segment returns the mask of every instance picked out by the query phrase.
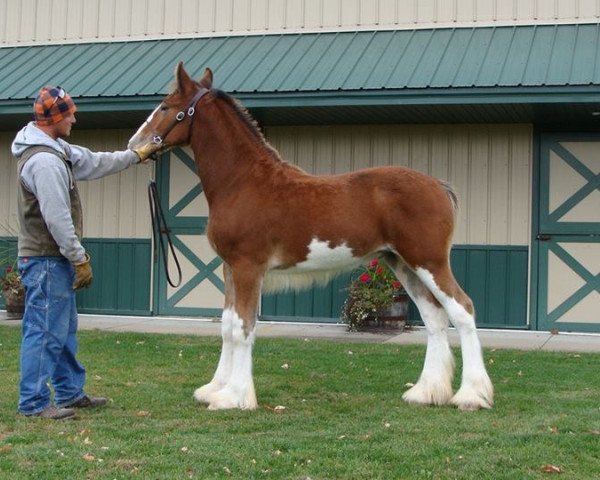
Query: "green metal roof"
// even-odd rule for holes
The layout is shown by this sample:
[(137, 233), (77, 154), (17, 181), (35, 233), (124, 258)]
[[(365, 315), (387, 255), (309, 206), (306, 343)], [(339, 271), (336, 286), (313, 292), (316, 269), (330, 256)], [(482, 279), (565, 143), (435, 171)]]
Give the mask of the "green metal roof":
[[(560, 25), (347, 32), (263, 35), (16, 47), (0, 48), (0, 115), (29, 113), (32, 99), (42, 84), (62, 85), (75, 99), (81, 112), (123, 113), (150, 109), (170, 89), (175, 64), (181, 59), (192, 76), (199, 77), (206, 66), (213, 70), (217, 87), (238, 97), (250, 108), (269, 116), (268, 111), (284, 108), (296, 113), (321, 111), (327, 117), (333, 107), (340, 111), (360, 108), (362, 114), (380, 115), (394, 106), (405, 107), (404, 113), (417, 114), (417, 105), (425, 117), (436, 117), (435, 105), (504, 105), (494, 113), (504, 118), (532, 116), (523, 105), (567, 105), (571, 109), (600, 110), (600, 24)], [(480, 113), (484, 117), (492, 111), (485, 109)]]

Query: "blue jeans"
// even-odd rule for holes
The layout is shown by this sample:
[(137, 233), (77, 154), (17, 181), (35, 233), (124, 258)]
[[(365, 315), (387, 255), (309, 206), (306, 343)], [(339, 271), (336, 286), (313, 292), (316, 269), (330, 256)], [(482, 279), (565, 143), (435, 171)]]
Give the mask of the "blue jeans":
[(84, 396), (85, 370), (76, 358), (78, 344), (76, 336), (77, 330), (77, 315), (74, 291), (72, 287), (74, 276), (74, 268), (65, 257), (41, 257), (21, 257), (18, 264), (23, 283), (26, 289), (25, 310), (22, 325), (23, 331), (20, 362), (20, 390), (18, 410), (25, 415), (33, 415), (46, 409), (51, 404), (51, 394), (48, 384), (49, 380), (54, 388), (55, 402), (58, 407), (73, 403)]

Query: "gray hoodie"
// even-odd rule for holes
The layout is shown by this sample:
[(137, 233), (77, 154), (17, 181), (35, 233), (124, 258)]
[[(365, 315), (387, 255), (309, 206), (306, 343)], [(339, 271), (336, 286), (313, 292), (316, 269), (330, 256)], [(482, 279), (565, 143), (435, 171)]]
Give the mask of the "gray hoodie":
[[(44, 152), (33, 155), (25, 164), (19, 177), (25, 188), (35, 195), (39, 203), (41, 212), (49, 231), (60, 249), (61, 254), (75, 264), (85, 260), (85, 251), (76, 235), (72, 219), (69, 193), (70, 183), (68, 172), (64, 164), (57, 156)], [(70, 144), (61, 139), (55, 140), (37, 127), (34, 122), (29, 122), (17, 135), (12, 144), (12, 154), (18, 158), (28, 147), (44, 145), (65, 154), (72, 164), (74, 180), (92, 180), (116, 173), (139, 161), (138, 155), (131, 150), (112, 152), (93, 152), (86, 148)]]

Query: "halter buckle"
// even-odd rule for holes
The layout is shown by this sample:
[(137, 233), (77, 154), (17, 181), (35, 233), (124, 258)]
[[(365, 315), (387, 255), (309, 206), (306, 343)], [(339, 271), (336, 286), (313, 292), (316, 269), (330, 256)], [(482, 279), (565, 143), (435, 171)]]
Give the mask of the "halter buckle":
[(155, 135), (154, 137), (153, 135), (152, 142), (155, 144), (159, 145), (163, 143), (162, 137), (159, 135)]
[(175, 118), (178, 121), (182, 121), (185, 116), (185, 115), (184, 111), (179, 111), (181, 112), (178, 112)]
[(195, 112), (195, 108), (193, 106), (188, 109), (187, 115), (191, 117), (193, 116)]

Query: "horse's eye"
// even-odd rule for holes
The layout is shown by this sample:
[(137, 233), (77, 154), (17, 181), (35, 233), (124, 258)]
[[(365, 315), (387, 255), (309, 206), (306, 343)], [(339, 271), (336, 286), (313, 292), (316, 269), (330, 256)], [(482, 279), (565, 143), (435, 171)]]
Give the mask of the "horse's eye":
[(166, 105), (161, 105), (160, 110), (163, 112), (168, 110), (170, 108)]

